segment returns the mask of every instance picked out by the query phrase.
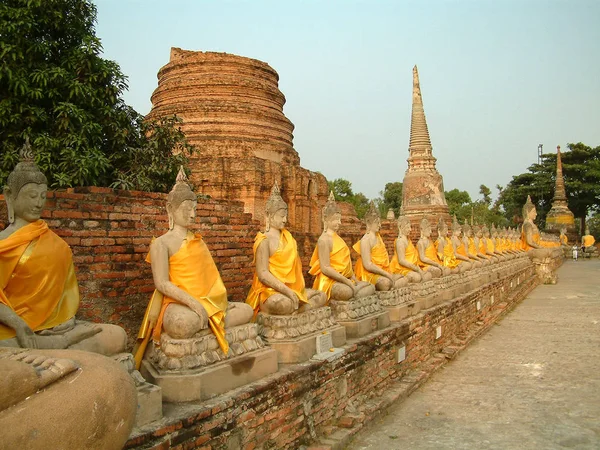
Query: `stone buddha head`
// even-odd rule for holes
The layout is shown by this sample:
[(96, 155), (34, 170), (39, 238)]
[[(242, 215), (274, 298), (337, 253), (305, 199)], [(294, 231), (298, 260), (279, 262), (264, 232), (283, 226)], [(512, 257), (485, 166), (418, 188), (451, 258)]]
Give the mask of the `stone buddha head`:
[(398, 228), (399, 234), (405, 236), (409, 236), (412, 228), (411, 223), (408, 217), (404, 216), (401, 215), (398, 219), (397, 224), (398, 222)]
[(281, 196), (279, 187), (277, 183), (275, 183), (272, 188), (270, 197), (268, 199), (265, 206), (265, 232), (268, 232), (272, 228), (278, 230), (282, 230), (285, 226), (287, 222), (288, 206)]
[(448, 233), (448, 226), (442, 217), (441, 216), (438, 220), (438, 236), (441, 237), (447, 237)]
[(479, 238), (483, 237), (483, 233), (482, 228), (480, 225), (476, 224), (472, 226), (473, 232), (473, 234), (478, 238)]
[(535, 206), (532, 202), (530, 197), (528, 194), (527, 200), (522, 209), (522, 213), (523, 219), (524, 221), (528, 220), (533, 221), (537, 216), (537, 212)]
[(452, 234), (459, 239), (462, 232), (462, 228), (457, 219), (455, 214), (455, 216), (453, 217), (452, 230)]
[(466, 219), (465, 221), (462, 228), (463, 228), (463, 233), (465, 237), (469, 238), (472, 236), (473, 232), (471, 226), (467, 223)]
[(379, 232), (381, 227), (381, 221), (379, 213), (373, 201), (370, 201), (369, 209), (365, 215), (364, 218), (366, 224), (367, 232), (371, 231), (375, 233)]
[(333, 192), (332, 190), (329, 195), (328, 199), (325, 205), (322, 210), (322, 215), (324, 227), (324, 231), (331, 230), (337, 233), (340, 227), (341, 223), (341, 209), (337, 206)]
[(498, 238), (498, 230), (493, 223), (491, 226), (491, 237), (494, 239)]
[(428, 219), (425, 218), (421, 220), (420, 225), (421, 238), (429, 238), (431, 235), (431, 227), (430, 223)]
[(193, 225), (196, 216), (197, 196), (191, 189), (187, 181), (187, 177), (181, 165), (177, 176), (175, 185), (169, 193), (167, 197), (167, 202), (166, 207), (169, 220), (169, 229), (172, 230), (176, 224), (186, 228)]
[(44, 174), (40, 171), (34, 160), (34, 153), (29, 142), (29, 138), (25, 138), (25, 143), (20, 152), (20, 161), (12, 172), (8, 176), (7, 183), (3, 191), (7, 205), (9, 224), (13, 224), (16, 220), (21, 220), (27, 222), (33, 222), (40, 219), (42, 211), (46, 201), (47, 187), (47, 179)]

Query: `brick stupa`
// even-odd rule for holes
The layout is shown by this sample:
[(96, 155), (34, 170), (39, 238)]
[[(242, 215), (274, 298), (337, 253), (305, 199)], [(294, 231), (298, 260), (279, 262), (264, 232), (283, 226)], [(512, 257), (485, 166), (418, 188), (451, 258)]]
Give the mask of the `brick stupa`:
[(436, 159), (432, 153), (432, 147), (424, 111), (417, 69), (416, 65), (413, 69), (413, 91), (411, 125), (410, 136), (408, 166), (403, 182), (403, 196), (401, 214), (408, 216), (413, 224), (413, 234), (419, 233), (418, 223), (424, 216), (436, 223), (440, 215), (447, 223), (451, 223), (449, 212), (444, 193), (443, 180), (441, 175), (436, 168)]
[(151, 98), (153, 106), (148, 118), (166, 117), (175, 114), (183, 119), (182, 128), (190, 144), (196, 147), (197, 153), (191, 160), (191, 180), (197, 192), (219, 199), (242, 200), (246, 211), (262, 222), (266, 200), (275, 181), (281, 186), (282, 195), (289, 208), (289, 223), (294, 231), (321, 232), (320, 207), (326, 200), (328, 193), (327, 182), (324, 176), (301, 167), (299, 155), (292, 145), (294, 126), (283, 113), (285, 98), (278, 86), (279, 77), (276, 71), (266, 63), (253, 59), (225, 53), (190, 51), (172, 47), (169, 62), (158, 71), (158, 86)]
[(569, 210), (568, 205), (565, 186), (562, 169), (562, 163), (560, 146), (557, 146), (557, 162), (555, 184), (555, 191), (551, 208), (546, 217), (546, 231), (555, 233), (559, 233), (562, 227), (566, 227), (567, 231), (566, 233), (571, 243), (577, 241), (577, 230), (575, 225), (574, 214)]

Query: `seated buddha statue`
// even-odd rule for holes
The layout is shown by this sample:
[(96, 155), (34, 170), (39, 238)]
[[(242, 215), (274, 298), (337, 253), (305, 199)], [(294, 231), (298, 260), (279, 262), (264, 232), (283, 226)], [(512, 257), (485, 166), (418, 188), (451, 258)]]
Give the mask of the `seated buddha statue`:
[(505, 260), (509, 258), (509, 255), (507, 255), (503, 248), (500, 237), (498, 228), (493, 224), (492, 224), (488, 232), (488, 238), (487, 236), (488, 244), (488, 251), (491, 247), (493, 254), (497, 256), (501, 260)]
[(477, 224), (472, 227), (473, 233), (473, 241), (477, 256), (484, 260), (491, 262), (491, 257), (487, 254), (486, 243), (484, 239), (483, 240), (483, 235), (482, 226)]
[(394, 274), (401, 274), (412, 283), (431, 280), (432, 274), (422, 269), (418, 263), (419, 259), (417, 250), (409, 237), (412, 227), (409, 219), (405, 216), (400, 216), (397, 221), (398, 225), (398, 237), (394, 243), (394, 254), (390, 264), (389, 271)]
[(542, 247), (540, 240), (540, 233), (538, 228), (535, 224), (534, 221), (537, 216), (537, 212), (535, 206), (532, 202), (529, 195), (526, 202), (523, 207), (523, 223), (521, 233), (521, 249), (532, 253), (539, 257), (549, 255), (550, 250)]
[(382, 238), (379, 232), (381, 225), (379, 214), (373, 202), (371, 202), (369, 209), (365, 216), (366, 232), (364, 236), (352, 247), (359, 255), (355, 265), (354, 271), (356, 278), (360, 281), (365, 281), (375, 285), (377, 291), (384, 291), (400, 288), (408, 284), (408, 280), (400, 274), (392, 274), (389, 270), (390, 262), (388, 253)]
[(454, 249), (452, 241), (448, 236), (449, 231), (447, 223), (440, 217), (438, 221), (438, 237), (435, 243), (438, 257), (444, 267), (450, 269), (451, 273), (461, 273), (469, 269), (468, 263), (463, 264), (463, 261), (457, 258)]
[(256, 267), (252, 285), (246, 299), (246, 303), (250, 305), (256, 314), (260, 311), (268, 314), (281, 315), (290, 315), (297, 311), (301, 312), (325, 305), (327, 298), (323, 292), (312, 289), (306, 289), (301, 262), (297, 248), (297, 243), (289, 231), (285, 228), (288, 210), (287, 205), (281, 196), (279, 188), (275, 183), (265, 208), (265, 233), (259, 232), (256, 237), (253, 248)]
[(375, 293), (375, 286), (370, 283), (357, 280), (353, 271), (349, 248), (342, 238), (337, 234), (341, 224), (341, 211), (337, 205), (332, 191), (323, 209), (322, 214), (324, 229), (318, 240), (317, 245), (311, 258), (309, 273), (315, 277), (313, 288), (324, 292), (329, 300), (347, 301), (353, 298), (365, 297)]
[(74, 319), (81, 301), (71, 251), (67, 243), (54, 233), (40, 217), (46, 201), (47, 189), (47, 179), (35, 164), (33, 151), (27, 139), (21, 153), (21, 160), (10, 174), (3, 191), (7, 204), (9, 225), (0, 234), (0, 346), (46, 349), (74, 349), (96, 352), (109, 356), (125, 351), (127, 337), (125, 331), (118, 326), (107, 324), (92, 324)]
[(240, 302), (228, 302), (226, 289), (210, 253), (201, 235), (190, 230), (195, 221), (196, 215), (197, 197), (188, 184), (183, 168), (180, 168), (175, 185), (167, 197), (166, 207), (169, 223), (169, 231), (152, 241), (149, 254), (146, 261), (151, 263), (155, 291), (148, 305), (138, 336), (137, 342), (133, 352), (138, 368), (141, 363), (148, 344), (151, 338), (156, 345), (160, 345), (160, 335), (164, 332), (173, 339), (189, 339), (198, 333), (213, 332), (223, 353), (228, 354), (229, 345), (225, 337), (225, 328), (246, 324), (252, 319), (253, 311), (251, 306)]
[(438, 257), (437, 251), (433, 241), (430, 238), (432, 230), (429, 221), (425, 218), (421, 220), (420, 225), (421, 236), (417, 244), (417, 248), (419, 259), (419, 264), (423, 269), (432, 274), (434, 278), (450, 274), (450, 269), (443, 266)]
[(569, 246), (567, 234), (566, 236), (566, 227), (561, 227), (560, 232), (559, 241), (561, 246)]
[(590, 234), (590, 231), (588, 227), (586, 227), (584, 236), (582, 236), (581, 243), (582, 251), (587, 253), (591, 253), (595, 252), (596, 248), (594, 247), (595, 241), (595, 240), (594, 236)]
[(478, 262), (482, 265), (486, 265), (489, 264), (489, 260), (480, 256), (477, 248), (476, 247), (471, 226), (465, 221), (463, 228), (463, 243), (466, 252), (466, 256), (470, 259)]
[(494, 243), (490, 236), (490, 232), (488, 227), (484, 224), (479, 227), (478, 234), (480, 242), (479, 245), (480, 251), (488, 258), (494, 263), (500, 261), (499, 255), (495, 254), (494, 247)]
[(452, 244), (454, 253), (456, 258), (461, 261), (461, 266), (465, 267), (464, 271), (473, 268), (481, 267), (481, 262), (472, 259), (468, 257), (467, 249), (461, 237), (463, 231), (461, 226), (457, 220), (456, 216), (454, 216), (452, 226), (452, 235), (450, 240)]

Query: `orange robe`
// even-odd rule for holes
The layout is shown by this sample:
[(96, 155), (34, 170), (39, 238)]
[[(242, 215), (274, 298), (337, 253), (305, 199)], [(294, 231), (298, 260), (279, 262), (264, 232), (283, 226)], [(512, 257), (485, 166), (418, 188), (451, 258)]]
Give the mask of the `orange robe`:
[(468, 240), (468, 250), (469, 254), (476, 256), (478, 252), (476, 245), (475, 247), (474, 237), (469, 237)]
[[(524, 223), (521, 233), (520, 249), (521, 249), (526, 251), (534, 248), (527, 243), (526, 238), (525, 228), (525, 224)], [(540, 241), (540, 235), (539, 231), (535, 225), (531, 224), (533, 228), (532, 229), (532, 238), (534, 243), (541, 246)]]
[(491, 253), (495, 253), (495, 246), (494, 241), (490, 238), (491, 239), (486, 239), (486, 249), (488, 254)]
[[(426, 249), (425, 252), (425, 256), (430, 259), (440, 264), (442, 263), (438, 256), (436, 249), (433, 242), (429, 240), (429, 245)], [(418, 264), (423, 270), (427, 270), (430, 266), (430, 265), (423, 262), (422, 262), (420, 258), (419, 257)]]
[[(412, 270), (401, 265), (398, 260), (397, 249), (396, 245), (397, 243), (397, 238), (394, 242), (394, 254), (389, 266), (389, 271), (394, 274), (401, 274), (405, 276), (411, 272), (413, 272)], [(413, 244), (410, 239), (407, 239), (408, 243), (406, 250), (404, 259), (412, 264), (417, 265), (419, 260), (418, 255), (417, 249)]]
[[(284, 229), (281, 232), (278, 249), (269, 257), (269, 271), (278, 279), (295, 292), (301, 302), (309, 303), (305, 291), (305, 282), (303, 277), (301, 261), (298, 254), (296, 241), (288, 230)], [(272, 295), (279, 292), (261, 283), (257, 275), (255, 272), (252, 285), (245, 301), (258, 313), (261, 304)], [(253, 249), (254, 257), (260, 244), (268, 238), (264, 233), (260, 232), (255, 237)]]
[(488, 255), (487, 254), (486, 244), (483, 239), (480, 238), (479, 241), (479, 245), (478, 247), (479, 253), (483, 254), (486, 258), (490, 259), (491, 257), (492, 256)]
[[(349, 248), (343, 239), (334, 232), (332, 250), (330, 254), (330, 264), (332, 268), (344, 276), (351, 279), (353, 272)], [(313, 288), (321, 291), (326, 294), (328, 299), (330, 298), (332, 286), (335, 281), (322, 273), (319, 260), (318, 245), (314, 251), (310, 263), (310, 268), (309, 273), (315, 277)]]
[(595, 238), (591, 235), (584, 235), (582, 239), (584, 248), (585, 247), (589, 247), (593, 246), (595, 242)]
[(498, 237), (498, 238), (495, 239), (494, 247), (495, 252), (503, 254), (505, 250), (502, 242), (502, 239)]
[[(229, 345), (225, 337), (225, 316), (228, 305), (226, 289), (210, 253), (200, 234), (195, 234), (190, 231), (177, 252), (169, 258), (169, 278), (171, 282), (194, 297), (205, 309), (209, 318), (209, 325), (224, 353), (228, 353)], [(138, 336), (136, 347), (133, 351), (138, 368), (141, 363), (147, 344), (151, 337), (155, 344), (160, 346), (160, 338), (164, 313), (168, 305), (177, 301), (165, 296), (156, 289), (147, 308)], [(145, 261), (151, 262), (149, 254)]]
[(468, 256), (463, 240), (459, 239), (460, 243), (461, 244), (457, 246), (456, 250), (456, 254), (458, 254), (460, 255), (468, 258)]
[[(457, 260), (454, 252), (453, 245), (450, 239), (445, 239), (444, 242), (443, 253), (437, 253), (438, 258), (441, 262), (444, 267), (452, 268), (456, 268), (462, 262), (459, 260)], [(435, 244), (435, 248), (439, 250), (439, 238)]]
[[(371, 262), (378, 266), (384, 270), (388, 271), (389, 269), (390, 262), (388, 253), (384, 243), (379, 233), (377, 233), (377, 244), (371, 248)], [(361, 241), (359, 241), (352, 247), (359, 255), (359, 256), (355, 265), (354, 271), (356, 278), (360, 281), (366, 281), (374, 285), (380, 277), (380, 275), (372, 273), (366, 270), (363, 265), (360, 249), (360, 245)]]
[(560, 235), (560, 241), (561, 245), (568, 245), (568, 237), (565, 235)]
[[(0, 302), (13, 310), (34, 332), (51, 328), (61, 324), (74, 317), (79, 305), (79, 290), (72, 260), (72, 254), (68, 244), (48, 228), (47, 224), (42, 220), (38, 220), (19, 229), (5, 239), (0, 240)], [(0, 340), (15, 337), (15, 330), (0, 323)]]

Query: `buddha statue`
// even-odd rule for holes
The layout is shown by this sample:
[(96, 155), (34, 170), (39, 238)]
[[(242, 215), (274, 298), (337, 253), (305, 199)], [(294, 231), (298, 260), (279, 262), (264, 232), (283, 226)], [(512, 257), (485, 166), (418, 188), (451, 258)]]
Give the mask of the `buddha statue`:
[(311, 258), (309, 273), (315, 277), (313, 288), (324, 292), (329, 300), (347, 301), (353, 298), (365, 297), (375, 293), (375, 286), (365, 281), (358, 281), (354, 275), (349, 247), (337, 233), (341, 224), (341, 212), (336, 203), (332, 191), (322, 211), (324, 228)]
[(260, 311), (268, 314), (281, 315), (290, 315), (297, 311), (302, 312), (325, 305), (327, 298), (323, 292), (312, 289), (305, 289), (302, 267), (295, 240), (289, 231), (285, 228), (288, 210), (287, 205), (281, 196), (279, 188), (275, 183), (265, 208), (265, 233), (259, 232), (256, 236), (253, 249), (256, 268), (253, 282), (245, 302), (253, 308), (255, 315)]
[(595, 241), (595, 240), (594, 236), (590, 234), (590, 231), (588, 227), (586, 227), (584, 236), (582, 236), (581, 242), (582, 252), (587, 253), (595, 253), (597, 250), (595, 246), (594, 247)]
[(352, 247), (359, 255), (355, 265), (354, 271), (356, 278), (360, 281), (365, 281), (375, 285), (377, 291), (386, 291), (403, 287), (408, 284), (408, 279), (398, 273), (393, 275), (389, 270), (390, 262), (388, 253), (382, 238), (379, 232), (381, 227), (381, 221), (377, 210), (372, 200), (369, 209), (365, 216), (366, 232), (364, 236)]
[(480, 248), (491, 261), (495, 263), (500, 260), (499, 255), (495, 253), (495, 247), (494, 242), (491, 237), (489, 228), (485, 224), (480, 227), (479, 237), (480, 241)]
[(482, 226), (477, 224), (472, 227), (473, 231), (473, 241), (477, 256), (483, 260), (487, 260), (491, 263), (491, 257), (487, 254), (486, 243), (484, 239), (483, 240), (483, 235)]
[(470, 259), (479, 262), (482, 266), (489, 264), (489, 260), (480, 256), (475, 244), (473, 233), (471, 226), (465, 221), (463, 228), (463, 244), (465, 248), (466, 255)]
[(390, 264), (389, 271), (394, 274), (401, 274), (412, 283), (431, 280), (432, 274), (422, 269), (418, 263), (419, 259), (417, 250), (409, 237), (412, 228), (409, 218), (405, 216), (400, 216), (397, 221), (398, 227), (398, 236), (394, 243), (394, 254)]
[(432, 274), (433, 279), (441, 276), (450, 274), (450, 269), (442, 265), (438, 257), (436, 248), (433, 242), (430, 238), (432, 230), (429, 221), (425, 218), (420, 221), (420, 231), (421, 233), (419, 241), (417, 243), (417, 248), (419, 259), (419, 264), (423, 269)]
[(561, 246), (569, 246), (568, 239), (566, 232), (567, 231), (566, 227), (561, 227), (560, 232), (559, 241)]
[(521, 232), (521, 249), (530, 253), (535, 258), (541, 258), (550, 256), (551, 250), (542, 246), (540, 240), (540, 233), (538, 228), (535, 224), (534, 221), (537, 216), (535, 205), (532, 202), (529, 195), (526, 202), (523, 207), (523, 222)]
[(509, 259), (509, 255), (505, 251), (503, 247), (501, 238), (500, 237), (499, 230), (493, 223), (489, 232), (488, 242), (490, 242), (493, 247), (493, 253), (498, 256), (499, 260), (504, 260)]
[(447, 223), (440, 217), (438, 220), (438, 237), (435, 243), (438, 258), (444, 267), (450, 269), (451, 273), (461, 273), (469, 269), (471, 266), (463, 266), (462, 261), (456, 257), (451, 238), (447, 237), (449, 232)]
[(109, 356), (125, 351), (127, 338), (125, 331), (118, 326), (107, 324), (93, 324), (76, 320), (75, 315), (79, 307), (80, 297), (71, 251), (67, 243), (54, 233), (41, 218), (47, 195), (47, 179), (35, 164), (33, 151), (27, 138), (21, 153), (21, 160), (9, 176), (4, 191), (8, 209), (8, 225), (0, 234), (0, 346), (45, 349), (74, 349), (96, 352)]
[(457, 220), (455, 215), (453, 219), (452, 230), (452, 234), (451, 241), (453, 248), (454, 253), (456, 258), (461, 261), (461, 266), (465, 266), (465, 270), (469, 270), (473, 268), (481, 267), (482, 263), (477, 260), (474, 260), (468, 257), (467, 248), (464, 242), (461, 238), (461, 235), (463, 231), (461, 226)]
[(167, 197), (166, 207), (169, 221), (169, 230), (163, 235), (153, 240), (146, 261), (151, 263), (155, 290), (146, 311), (134, 350), (136, 365), (139, 369), (150, 338), (159, 346), (161, 333), (165, 333), (170, 337), (176, 339), (188, 339), (202, 333), (213, 333), (221, 350), (227, 355), (230, 347), (225, 336), (225, 329), (245, 324), (252, 319), (253, 311), (250, 305), (238, 302), (228, 303), (226, 290), (220, 275), (209, 251), (201, 235), (190, 230), (195, 221), (196, 215), (197, 197), (188, 184), (183, 168), (180, 168), (175, 185)]

